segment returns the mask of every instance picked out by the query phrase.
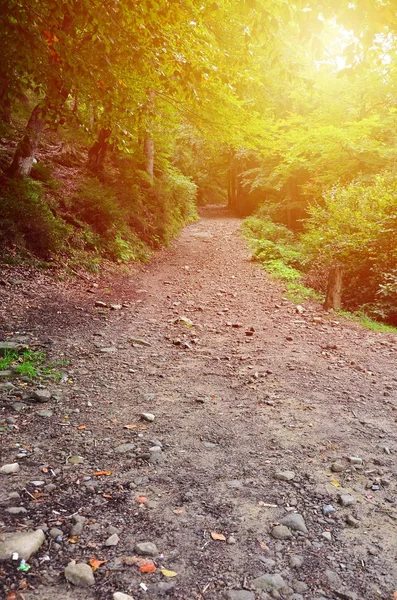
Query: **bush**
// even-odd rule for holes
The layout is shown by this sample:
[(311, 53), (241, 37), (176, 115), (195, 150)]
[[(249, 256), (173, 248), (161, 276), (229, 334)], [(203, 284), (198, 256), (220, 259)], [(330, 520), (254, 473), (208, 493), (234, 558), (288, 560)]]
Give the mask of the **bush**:
[(62, 220), (54, 216), (44, 199), (44, 192), (41, 184), (28, 178), (19, 178), (5, 181), (0, 196), (0, 246), (8, 248), (10, 244), (29, 251), (42, 258), (46, 258), (50, 255), (61, 251), (65, 246), (72, 229), (66, 225)]
[(373, 314), (386, 320), (395, 322), (396, 291), (395, 286), (395, 278), (397, 259), (397, 180), (393, 174), (385, 173), (370, 181), (357, 181), (345, 187), (336, 186), (325, 195), (323, 205), (310, 207), (310, 217), (307, 223), (307, 230), (302, 239), (305, 248), (312, 257), (317, 270), (325, 272), (335, 263), (343, 264), (345, 273), (343, 298), (344, 306), (353, 310), (364, 307)]

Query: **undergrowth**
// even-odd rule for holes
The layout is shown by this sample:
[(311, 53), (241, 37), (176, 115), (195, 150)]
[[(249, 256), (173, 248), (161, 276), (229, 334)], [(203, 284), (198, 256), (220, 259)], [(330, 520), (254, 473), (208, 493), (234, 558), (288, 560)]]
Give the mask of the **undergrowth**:
[(45, 352), (42, 351), (26, 350), (20, 353), (13, 349), (6, 349), (4, 355), (0, 359), (0, 371), (11, 371), (14, 376), (24, 376), (32, 379), (41, 378), (50, 379), (57, 381), (62, 378), (62, 374), (58, 369), (63, 363), (52, 362), (47, 362)]

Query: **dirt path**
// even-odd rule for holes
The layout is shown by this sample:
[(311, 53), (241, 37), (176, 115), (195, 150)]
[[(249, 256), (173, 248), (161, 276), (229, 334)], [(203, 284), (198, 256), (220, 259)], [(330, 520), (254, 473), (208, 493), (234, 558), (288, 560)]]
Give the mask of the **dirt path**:
[[(397, 337), (377, 334), (327, 315), (318, 306), (306, 304), (302, 313), (254, 263), (238, 233), (239, 221), (219, 208), (206, 208), (201, 221), (185, 229), (173, 247), (162, 252), (150, 266), (120, 280), (104, 282), (87, 292), (87, 284), (57, 282), (36, 274), (2, 288), (3, 333), (11, 339), (43, 344), (51, 357), (70, 360), (64, 383), (44, 385), (56, 395), (45, 405), (28, 401), (33, 386), (14, 381), (15, 388), (2, 391), (3, 425), (1, 465), (18, 460), (21, 470), (13, 475), (0, 475), (2, 518), (6, 533), (44, 528), (46, 538), (39, 551), (29, 559), (30, 573), (17, 571), (18, 562), (0, 562), (4, 598), (18, 581), (22, 600), (111, 600), (116, 591), (152, 600), (168, 597), (182, 600), (327, 599), (392, 599), (397, 586), (397, 505), (396, 501)], [(87, 562), (91, 557), (108, 561), (95, 571), (95, 586), (84, 589), (65, 583), (64, 570), (69, 561)], [(139, 571), (138, 542), (153, 542), (157, 572), (145, 575)], [(94, 301), (126, 303), (119, 311), (94, 306)], [(161, 566), (178, 574), (170, 578), (160, 572)], [(141, 413), (153, 413), (154, 422), (140, 419)], [(9, 507), (23, 507), (27, 512), (10, 514)], [(15, 460), (22, 445), (26, 446), (28, 454)], [(114, 546), (104, 544), (115, 533)], [(210, 532), (220, 534), (223, 539), (213, 540)], [(81, 456), (82, 464), (69, 464)], [(276, 526), (288, 516), (285, 526)]]

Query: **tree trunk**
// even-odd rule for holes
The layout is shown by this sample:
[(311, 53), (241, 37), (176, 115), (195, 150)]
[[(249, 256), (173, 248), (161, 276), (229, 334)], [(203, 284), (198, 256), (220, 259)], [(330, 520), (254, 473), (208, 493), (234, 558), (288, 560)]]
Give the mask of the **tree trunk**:
[(45, 117), (48, 109), (47, 102), (41, 102), (33, 110), (30, 118), (28, 122), (24, 136), (18, 145), (9, 169), (10, 176), (29, 176), (32, 168), (34, 156), (36, 152), (46, 121)]
[(155, 93), (151, 89), (148, 93), (148, 100), (146, 104), (145, 111), (147, 116), (143, 142), (144, 165), (146, 173), (150, 176), (149, 177), (152, 184), (154, 180), (154, 169), (155, 147), (153, 136), (153, 126), (155, 110)]
[(88, 151), (88, 164), (87, 162), (88, 169), (94, 172), (98, 172), (102, 171), (105, 158), (109, 145), (109, 140), (111, 133), (111, 129), (101, 129), (98, 135), (98, 139), (97, 140)]
[(0, 121), (9, 124), (11, 123), (11, 100), (9, 96), (10, 87), (9, 82), (7, 78), (5, 78), (1, 85), (0, 92)]
[(331, 268), (329, 275), (328, 285), (326, 297), (324, 304), (324, 308), (327, 312), (331, 308), (338, 311), (341, 307), (342, 288), (343, 272), (343, 265), (337, 265)]
[(153, 183), (154, 177), (154, 158), (155, 150), (154, 141), (150, 134), (151, 133), (146, 132), (144, 139), (144, 146), (145, 168), (146, 172), (149, 176), (151, 182)]

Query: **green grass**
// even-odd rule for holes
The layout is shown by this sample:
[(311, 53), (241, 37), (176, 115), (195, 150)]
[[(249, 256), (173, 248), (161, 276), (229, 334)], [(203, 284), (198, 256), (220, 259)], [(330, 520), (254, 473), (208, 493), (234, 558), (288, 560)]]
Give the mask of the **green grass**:
[(351, 321), (358, 323), (364, 327), (375, 332), (382, 333), (388, 333), (397, 334), (397, 328), (374, 320), (369, 317), (363, 312), (359, 312), (351, 313), (346, 311), (340, 310), (337, 314)]
[(29, 377), (33, 379), (44, 377), (50, 378), (57, 382), (61, 379), (63, 374), (56, 369), (65, 365), (69, 361), (59, 361), (52, 363), (45, 364), (46, 360), (46, 353), (42, 351), (25, 350), (21, 354), (14, 350), (8, 350), (0, 360), (0, 371), (5, 370), (12, 370), (15, 375)]

